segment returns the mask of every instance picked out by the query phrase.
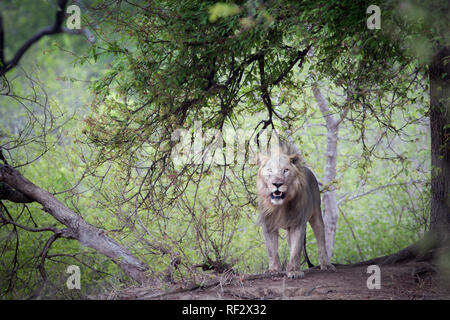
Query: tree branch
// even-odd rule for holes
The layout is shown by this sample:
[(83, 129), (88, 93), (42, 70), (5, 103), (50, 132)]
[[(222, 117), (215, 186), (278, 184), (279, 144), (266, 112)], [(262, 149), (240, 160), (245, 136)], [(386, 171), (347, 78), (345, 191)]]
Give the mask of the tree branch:
[(337, 203), (338, 207), (342, 202), (346, 201), (349, 201), (365, 196), (369, 194), (388, 187), (395, 186), (408, 185), (416, 183), (423, 183), (423, 181), (421, 180), (411, 180), (413, 181), (405, 182), (390, 183), (383, 185), (379, 186), (362, 193), (359, 193), (349, 197), (345, 196), (338, 200)]
[(258, 59), (258, 63), (260, 75), (260, 85), (261, 97), (265, 106), (266, 106), (267, 110), (268, 110), (269, 118), (268, 122), (272, 124), (273, 112), (273, 108), (272, 103), (269, 92), (268, 91), (268, 85), (266, 81), (265, 72), (265, 60), (264, 55), (261, 55)]
[(35, 201), (26, 196), (22, 193), (15, 190), (6, 184), (2, 183), (0, 183), (0, 200), (7, 200), (11, 201), (15, 203), (30, 203)]
[[(40, 255), (41, 259), (41, 261), (39, 265), (39, 270), (44, 281), (44, 284), (47, 280), (47, 277), (45, 269), (45, 260), (47, 256), (47, 254), (52, 244), (61, 236), (59, 233), (55, 233), (48, 239)], [(42, 285), (41, 288), (43, 287)]]
[(18, 191), (22, 193), (27, 197), (34, 200), (42, 205), (44, 210), (54, 217), (59, 222), (67, 226), (67, 229), (60, 229), (56, 234), (60, 237), (75, 239), (85, 246), (96, 250), (109, 258), (114, 262), (129, 276), (137, 282), (144, 283), (146, 279), (145, 272), (148, 268), (148, 266), (135, 257), (133, 254), (105, 234), (105, 231), (97, 228), (89, 224), (81, 217), (61, 203), (49, 192), (38, 187), (24, 177), (15, 169), (8, 165), (0, 165), (0, 181), (7, 184)]
[(291, 60), (288, 66), (279, 76), (272, 84), (274, 86), (278, 85), (278, 83), (282, 81), (292, 69), (299, 60), (301, 59), (301, 61), (299, 65), (299, 69), (301, 67), (307, 54), (311, 47), (311, 45), (307, 47), (307, 49), (301, 51), (297, 51), (297, 55)]
[(0, 18), (0, 61), (2, 64), (0, 68), (0, 75), (3, 75), (15, 67), (19, 62), (22, 57), (31, 46), (45, 36), (50, 35), (61, 33), (63, 32), (62, 24), (63, 24), (65, 13), (65, 9), (67, 4), (67, 0), (58, 0), (58, 8), (56, 14), (55, 21), (53, 25), (46, 27), (42, 29), (36, 33), (21, 46), (10, 61), (6, 62), (4, 58), (4, 32), (3, 25), (1, 17)]

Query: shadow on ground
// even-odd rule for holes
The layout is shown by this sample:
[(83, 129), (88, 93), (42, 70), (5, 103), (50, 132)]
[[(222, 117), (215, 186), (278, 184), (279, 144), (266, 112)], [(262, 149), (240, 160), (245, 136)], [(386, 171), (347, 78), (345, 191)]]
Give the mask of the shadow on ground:
[(338, 266), (335, 272), (312, 269), (306, 270), (304, 279), (287, 279), (284, 274), (238, 275), (220, 278), (202, 285), (168, 290), (162, 293), (150, 288), (138, 287), (128, 288), (109, 297), (115, 299), (149, 299), (182, 300), (188, 299), (197, 300), (231, 299), (242, 300), (267, 300), (294, 299), (298, 300), (317, 299), (352, 299), (363, 300), (382, 299), (386, 300), (437, 299), (450, 300), (450, 292), (444, 285), (437, 274), (430, 272), (419, 272), (427, 269), (417, 263), (408, 263), (404, 264), (386, 265), (380, 267), (381, 275), (381, 289), (368, 289), (367, 281), (371, 274), (367, 273), (367, 266)]

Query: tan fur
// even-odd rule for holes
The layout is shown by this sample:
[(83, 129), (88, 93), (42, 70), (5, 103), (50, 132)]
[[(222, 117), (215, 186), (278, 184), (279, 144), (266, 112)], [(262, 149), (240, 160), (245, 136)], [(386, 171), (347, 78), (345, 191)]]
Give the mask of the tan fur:
[(259, 166), (257, 183), (259, 216), (258, 221), (262, 226), (269, 258), (269, 270), (274, 271), (281, 271), (281, 265), (278, 254), (278, 229), (287, 229), (287, 238), (290, 249), (290, 259), (287, 267), (288, 277), (293, 278), (300, 278), (304, 275), (299, 269), (300, 256), (303, 250), (303, 241), (306, 230), (306, 222), (310, 222), (317, 240), (319, 253), (319, 260), (321, 269), (334, 268), (328, 261), (325, 244), (324, 228), (320, 205), (320, 196), (318, 183), (312, 172), (303, 165), (303, 161), (295, 145), (281, 141), (279, 147), (269, 154), (259, 155)]

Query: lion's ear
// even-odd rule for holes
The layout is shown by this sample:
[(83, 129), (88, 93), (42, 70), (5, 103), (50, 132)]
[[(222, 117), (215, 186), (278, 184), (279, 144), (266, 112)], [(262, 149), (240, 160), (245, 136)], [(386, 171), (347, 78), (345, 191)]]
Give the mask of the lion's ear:
[(257, 152), (257, 163), (260, 167), (269, 157), (267, 155), (259, 152), (258, 154)]
[(300, 155), (299, 154), (296, 154), (289, 156), (290, 162), (295, 165), (297, 165), (301, 163), (302, 161), (302, 159)]

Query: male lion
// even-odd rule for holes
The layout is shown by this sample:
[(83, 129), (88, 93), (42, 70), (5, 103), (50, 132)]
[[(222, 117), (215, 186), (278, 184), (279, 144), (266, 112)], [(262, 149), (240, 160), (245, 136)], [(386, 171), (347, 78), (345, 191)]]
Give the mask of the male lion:
[(259, 169), (257, 183), (259, 215), (259, 222), (262, 226), (269, 259), (269, 272), (276, 272), (281, 271), (281, 265), (278, 253), (278, 228), (287, 229), (287, 239), (290, 249), (290, 258), (287, 267), (287, 274), (289, 278), (303, 278), (304, 274), (299, 268), (299, 260), (303, 249), (306, 232), (306, 222), (309, 221), (317, 240), (318, 248), (318, 257), (321, 269), (335, 268), (329, 263), (325, 245), (324, 223), (322, 218), (319, 188), (317, 180), (311, 171), (302, 164), (302, 159), (295, 145), (280, 141), (279, 148), (268, 155), (258, 155)]

